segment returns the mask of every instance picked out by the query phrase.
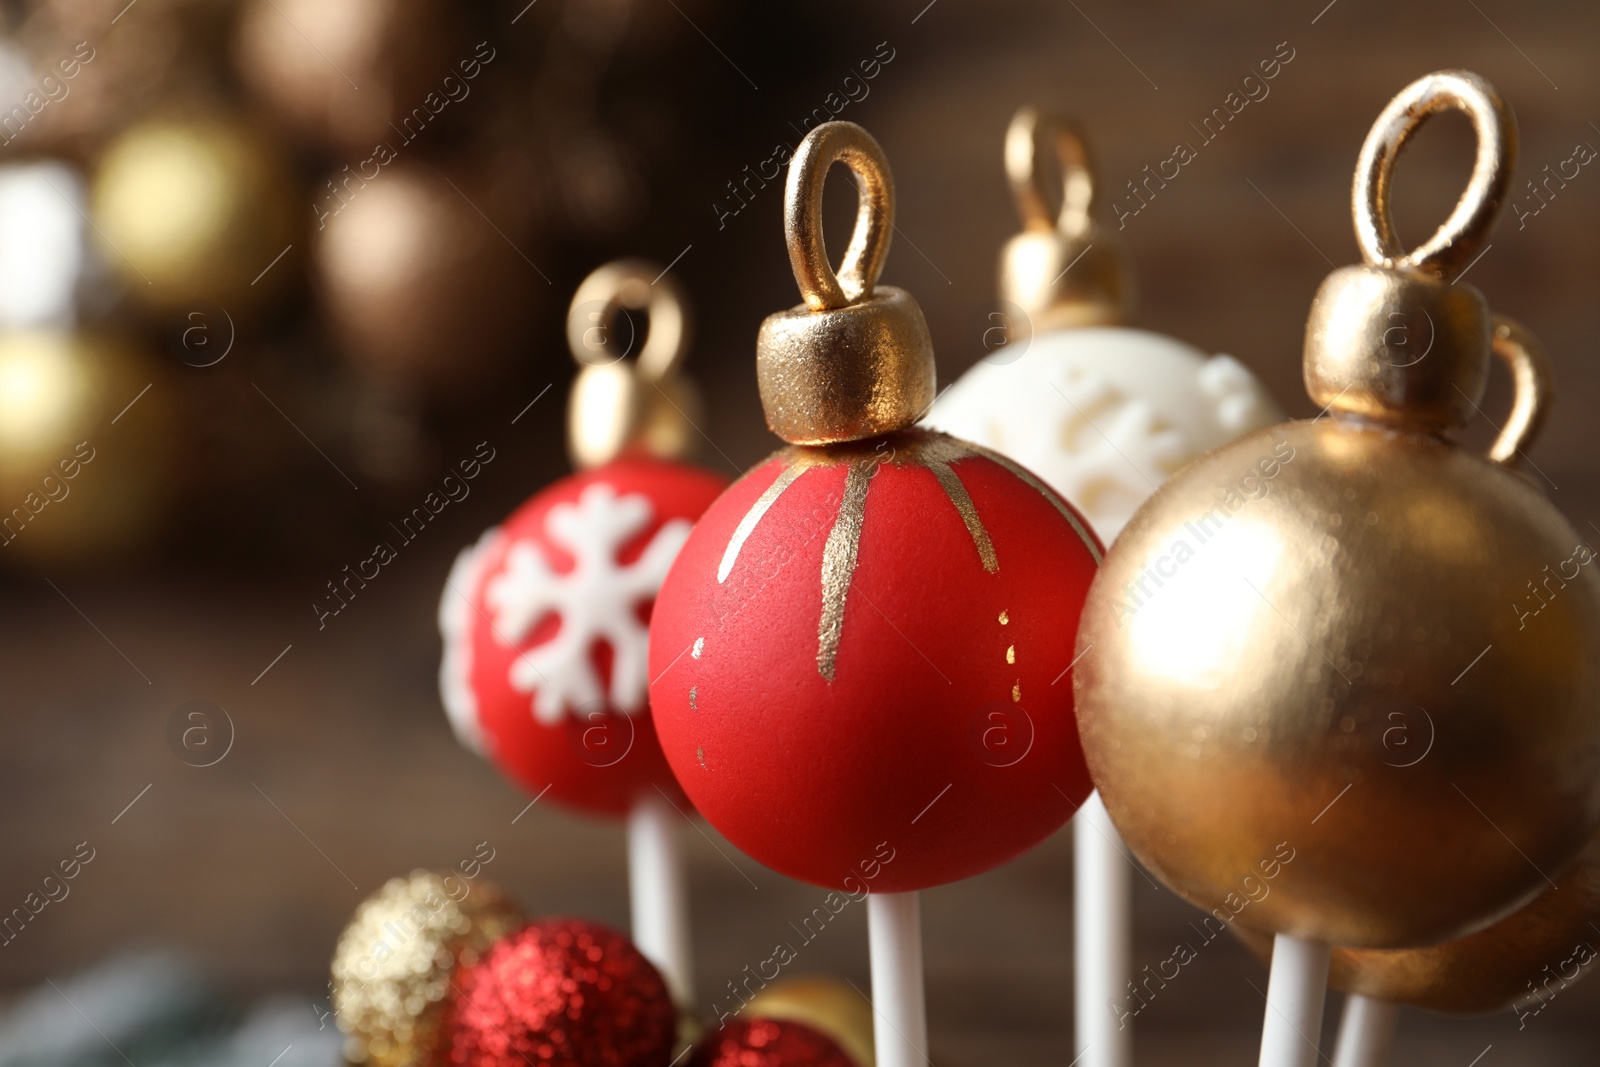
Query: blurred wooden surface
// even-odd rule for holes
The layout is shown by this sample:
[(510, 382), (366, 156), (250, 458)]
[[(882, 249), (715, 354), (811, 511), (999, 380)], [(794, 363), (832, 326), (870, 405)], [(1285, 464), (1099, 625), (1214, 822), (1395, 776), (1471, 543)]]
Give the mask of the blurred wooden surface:
[[(245, 992), (285, 988), (319, 996), (333, 940), (355, 903), (393, 873), (458, 861), (487, 839), (498, 852), (488, 871), (537, 913), (579, 913), (626, 924), (621, 830), (539, 805), (512, 823), (528, 801), (453, 742), (435, 696), (437, 592), (455, 550), (560, 468), (561, 386), (515, 427), (522, 396), (484, 407), (481, 432), (507, 456), (323, 632), (308, 605), (362, 542), (331, 538), (321, 562), (239, 559), (221, 576), (208, 567), (89, 573), (24, 571), (5, 580), (0, 628), (0, 910), (16, 906), (82, 840), (98, 851), (71, 889), (0, 951), (0, 986), (30, 985), (129, 943), (173, 943), (196, 954), (218, 981)], [(1375, 2), (1143, 4), (893, 0), (861, 22), (840, 16), (834, 46), (804, 81), (765, 85), (760, 52), (734, 56), (765, 93), (761, 122), (749, 121), (751, 88), (709, 47), (699, 61), (726, 74), (727, 112), (699, 120), (738, 123), (668, 196), (626, 250), (671, 260), (700, 308), (693, 371), (707, 387), (707, 463), (742, 469), (773, 446), (761, 423), (750, 356), (760, 317), (797, 301), (782, 243), (777, 185), (719, 228), (712, 205), (728, 180), (794, 135), (773, 115), (803, 116), (885, 39), (896, 56), (842, 116), (866, 124), (886, 147), (900, 190), (899, 230), (885, 276), (923, 301), (947, 380), (978, 357), (999, 245), (1016, 227), (999, 160), (1005, 121), (1023, 101), (1073, 109), (1093, 136), (1108, 197), (1159, 159), (1284, 41), (1295, 51), (1263, 100), (1252, 103), (1125, 227), (1142, 290), (1138, 323), (1242, 358), (1298, 416), (1312, 413), (1298, 381), (1301, 332), (1310, 295), (1329, 267), (1356, 261), (1348, 192), (1356, 152), (1373, 117), (1397, 88), (1429, 69), (1466, 66), (1491, 78), (1518, 112), (1522, 142), (1518, 183), (1600, 139), (1600, 9), (1574, 2)], [(1008, 868), (927, 894), (925, 914), (935, 1064), (1070, 1062), (1070, 850), (1064, 834)], [(1600, 169), (1587, 167), (1524, 229), (1508, 214), (1470, 277), (1496, 308), (1529, 324), (1549, 346), (1560, 392), (1534, 458), (1554, 499), (1581, 529), (1599, 515), (1592, 411), (1600, 399), (1594, 234), (1600, 231)], [(692, 862), (700, 995), (707, 1003), (819, 901), (819, 893), (756, 867), (714, 836), (683, 827)], [(1137, 1018), (1141, 1064), (1247, 1062), (1254, 1054), (1266, 972), (1230, 940), (1213, 943)], [(1600, 984), (1569, 989), (1521, 1031), (1511, 1016), (1459, 1021), (1408, 1013), (1395, 1063), (1592, 1064), (1600, 1041)], [(1434, 122), (1398, 170), (1400, 227), (1414, 242), (1449, 210), (1472, 152), (1465, 123)], [(187, 767), (167, 749), (168, 715), (195, 697), (223, 705), (238, 729), (232, 752), (214, 768)], [(801, 954), (794, 970), (838, 972), (866, 988), (864, 912), (849, 909)], [(1195, 913), (1138, 879), (1136, 967), (1166, 958)], [(1500, 383), (1483, 408), (1494, 417), (1507, 403)], [(551, 355), (548, 379), (565, 382), (567, 364)], [(546, 352), (565, 351), (552, 322)]]

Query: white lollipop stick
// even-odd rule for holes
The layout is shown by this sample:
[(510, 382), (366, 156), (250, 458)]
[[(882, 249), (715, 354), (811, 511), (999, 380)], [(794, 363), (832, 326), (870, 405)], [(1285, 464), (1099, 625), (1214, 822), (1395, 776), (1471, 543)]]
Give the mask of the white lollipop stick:
[(1120, 1000), (1130, 978), (1130, 919), (1131, 867), (1120, 850), (1120, 838), (1097, 791), (1082, 806), (1074, 819), (1074, 933), (1076, 988), (1076, 1056), (1083, 1067), (1130, 1067), (1132, 1060), (1132, 1031), (1111, 1007)]
[(1388, 1060), (1398, 1020), (1399, 1008), (1395, 1003), (1351, 993), (1346, 1001), (1341, 1021), (1333, 1067), (1382, 1067)]
[(1267, 996), (1267, 1003), (1259, 1063), (1260, 1067), (1316, 1067), (1331, 953), (1329, 946), (1280, 933), (1275, 936)]
[(675, 832), (679, 815), (665, 797), (649, 794), (642, 796), (629, 813), (627, 825), (632, 928), (636, 947), (660, 970), (676, 1005), (683, 1011), (693, 1007), (693, 987), (686, 870)]
[(871, 893), (868, 897), (869, 951), (873, 1005), (875, 1010), (874, 1040), (876, 1067), (922, 1067), (929, 1062), (926, 1055), (927, 1031), (920, 921), (920, 897), (916, 891), (899, 893)]

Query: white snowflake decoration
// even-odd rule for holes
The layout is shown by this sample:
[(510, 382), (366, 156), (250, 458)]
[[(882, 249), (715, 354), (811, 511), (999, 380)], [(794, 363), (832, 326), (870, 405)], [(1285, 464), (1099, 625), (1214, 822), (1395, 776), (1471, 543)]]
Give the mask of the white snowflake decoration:
[(447, 578), (438, 609), (438, 623), (443, 642), (439, 681), (442, 702), (457, 738), (465, 747), (481, 756), (489, 756), (491, 741), (480, 725), (476, 697), (471, 684), (472, 660), (472, 622), (475, 612), (471, 599), (477, 586), (482, 562), (499, 540), (500, 530), (491, 526), (476, 543), (461, 550)]
[(1059, 384), (1053, 383), (1056, 399), (1064, 399), (1068, 406), (1053, 426), (1046, 423), (1042, 429), (1057, 436), (1053, 446), (1073, 460), (1058, 471), (1057, 488), (1065, 497), (1104, 518), (1101, 523), (1121, 528), (1148, 493), (1148, 485), (1160, 483), (1192, 455), (1183, 432), (1163, 421), (1152, 403), (1143, 398), (1127, 395), (1102, 376), (1080, 368), (1070, 368)]
[[(520, 642), (547, 614), (557, 614), (560, 625), (554, 637), (519, 655), (510, 666), (509, 681), (514, 689), (531, 695), (533, 716), (543, 725), (557, 725), (568, 711), (600, 700), (628, 715), (645, 708), (648, 687), (647, 630), (635, 614), (639, 603), (655, 596), (691, 529), (691, 522), (677, 518), (662, 525), (634, 563), (618, 565), (617, 552), (655, 519), (651, 501), (641, 493), (622, 496), (610, 485), (595, 482), (584, 489), (576, 502), (552, 506), (545, 519), (545, 534), (574, 558), (574, 568), (565, 574), (552, 570), (536, 542), (521, 539), (510, 544), (503, 570), (487, 583), (486, 596), (497, 638), (508, 643)], [(592, 665), (591, 650), (602, 639), (614, 650), (609, 691)]]

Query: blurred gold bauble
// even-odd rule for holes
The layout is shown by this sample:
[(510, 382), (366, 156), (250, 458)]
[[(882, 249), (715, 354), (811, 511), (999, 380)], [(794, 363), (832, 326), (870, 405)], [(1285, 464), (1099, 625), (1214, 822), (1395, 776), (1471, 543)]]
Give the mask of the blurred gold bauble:
[(793, 1021), (809, 1026), (834, 1040), (861, 1067), (874, 1067), (873, 1013), (870, 1004), (846, 982), (822, 976), (802, 976), (775, 982), (760, 990), (743, 1008), (741, 1015), (747, 1018), (763, 1018), (776, 1021)]
[(39, 563), (82, 561), (132, 547), (155, 528), (167, 496), (170, 459), (176, 450), (171, 419), (172, 386), (161, 366), (125, 344), (79, 332), (32, 330), (0, 333), (0, 554), (0, 560), (9, 558)]
[(419, 1067), (437, 1062), (440, 1035), (457, 968), (473, 963), (498, 939), (523, 924), (513, 905), (500, 889), (489, 882), (473, 882), (454, 873), (419, 870), (404, 878), (394, 878), (361, 904), (340, 937), (332, 963), (333, 1005), (339, 1027), (352, 1036), (346, 1054), (349, 1061), (385, 1067)]
[(371, 149), (376, 141), (389, 141), (412, 108), (425, 109), (425, 98), (440, 95), (442, 78), (461, 74), (450, 65), (459, 59), (478, 65), (470, 52), (454, 55), (451, 11), (441, 0), (250, 0), (240, 18), (236, 50), (243, 77), (258, 96), (296, 130), (337, 147)]
[(233, 13), (230, 4), (210, 0), (139, 0), (135, 19), (126, 0), (50, 0), (24, 5), (32, 10), (14, 33), (8, 24), (8, 38), (22, 47), (32, 62), (33, 97), (49, 99), (44, 106), (22, 94), (6, 103), (7, 107), (20, 102), (34, 114), (22, 139), (28, 151), (67, 157), (84, 164), (92, 160), (109, 139), (150, 111), (153, 100), (187, 101), (218, 96), (228, 78), (221, 69)]
[[(1412, 258), (1383, 236), (1354, 281), (1336, 271), (1318, 295), (1305, 348), (1308, 388), (1317, 397), (1332, 378), (1349, 386), (1331, 397), (1328, 417), (1265, 429), (1185, 466), (1143, 505), (1106, 556), (1089, 595), (1079, 636), (1078, 715), (1086, 757), (1113, 820), (1140, 858), (1173, 889), (1223, 921), (1361, 949), (1415, 947), (1469, 934), (1518, 908), (1545, 887), (1544, 871), (1564, 868), (1600, 825), (1600, 569), (1592, 551), (1527, 480), (1436, 435), (1452, 416), (1473, 415), (1490, 363), (1490, 320), (1486, 309), (1427, 322), (1426, 309), (1482, 237), (1509, 177), (1510, 117), (1491, 88), (1471, 74), (1446, 73), (1421, 80), (1391, 104), (1363, 151), (1355, 195), (1388, 223), (1387, 186), (1394, 153), (1418, 120), (1449, 105), (1467, 109), (1480, 131), (1480, 157), (1467, 197), (1442, 230)], [(1536, 341), (1508, 320), (1494, 326), (1492, 344), (1519, 378), (1516, 409), (1493, 453), (1514, 460), (1538, 423), (1545, 387)], [(1397, 320), (1416, 331), (1414, 350), (1390, 333)], [(1461, 298), (1482, 306), (1483, 296), (1459, 281)]]
[(274, 262), (294, 240), (299, 220), (293, 202), (296, 191), (273, 145), (241, 119), (217, 116), (156, 118), (129, 129), (108, 148), (93, 182), (92, 215), (106, 246), (101, 252), (135, 299), (160, 311), (181, 311), (205, 304), (221, 305), (237, 316), (283, 286), (294, 273), (293, 252)]
[[(1593, 838), (1576, 863), (1531, 903), (1476, 934), (1427, 948), (1394, 950), (1333, 949), (1329, 984), (1342, 991), (1448, 1013), (1469, 1014), (1505, 1011), (1525, 1001), (1531, 1004), (1559, 991), (1589, 971), (1600, 936), (1600, 836)], [(1272, 939), (1266, 935), (1239, 929), (1244, 942), (1263, 959), (1270, 958)]]
[(354, 362), (378, 378), (436, 393), (471, 393), (491, 370), (522, 346), (531, 321), (530, 296), (547, 287), (535, 269), (509, 241), (517, 231), (513, 211), (481, 191), (481, 185), (422, 166), (395, 161), (376, 180), (351, 189), (344, 200), (334, 200), (314, 244), (315, 266), (327, 312), (344, 350)]

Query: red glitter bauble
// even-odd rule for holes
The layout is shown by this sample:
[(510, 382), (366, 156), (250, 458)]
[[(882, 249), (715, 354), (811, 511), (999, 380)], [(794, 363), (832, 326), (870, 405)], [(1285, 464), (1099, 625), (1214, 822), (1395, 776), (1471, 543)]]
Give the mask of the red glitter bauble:
[(848, 892), (915, 890), (973, 875), (1017, 856), (1063, 825), (1092, 789), (1078, 739), (1070, 677), (1079, 615), (1101, 551), (1084, 521), (1056, 494), (1011, 461), (945, 435), (912, 430), (853, 445), (787, 448), (750, 472), (708, 509), (679, 555), (659, 595), (652, 624), (651, 699), (663, 751), (689, 797), (714, 826), (751, 857), (792, 877)]
[(748, 1020), (737, 1020), (707, 1034), (695, 1047), (688, 1061), (688, 1067), (859, 1067), (851, 1057), (830, 1038), (809, 1026), (789, 1020), (778, 1021), (757, 1018)]
[(509, 1067), (532, 1064), (542, 1067), (667, 1067), (676, 1037), (677, 1013), (660, 973), (622, 934), (599, 924), (573, 919), (550, 919), (532, 923), (499, 942), (478, 962), (459, 972), (457, 998), (450, 1022), (449, 1062), (457, 1067)]
[(663, 758), (647, 704), (647, 629), (655, 593), (692, 524), (725, 486), (725, 479), (691, 465), (629, 457), (562, 479), (537, 494), (460, 557), (441, 597), (440, 621), (445, 643), (440, 689), (459, 736), (527, 790), (594, 813), (626, 814), (641, 793), (653, 795), (658, 787), (679, 803), (683, 796)]

